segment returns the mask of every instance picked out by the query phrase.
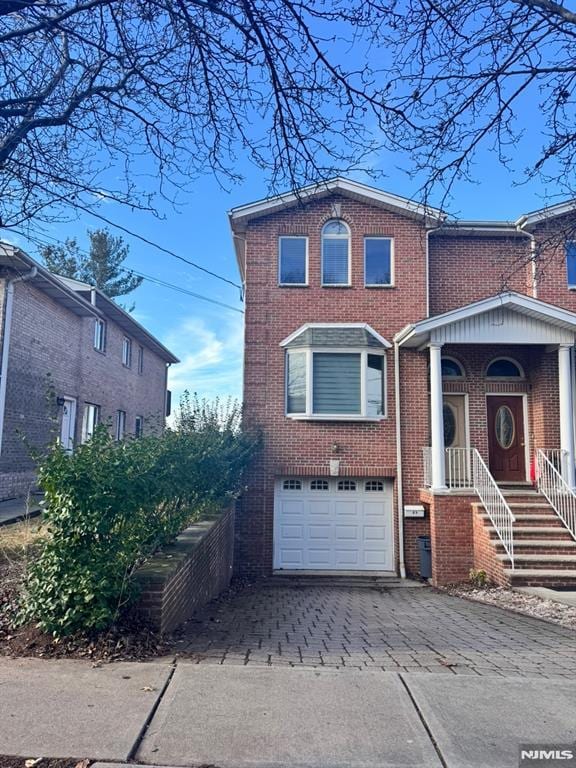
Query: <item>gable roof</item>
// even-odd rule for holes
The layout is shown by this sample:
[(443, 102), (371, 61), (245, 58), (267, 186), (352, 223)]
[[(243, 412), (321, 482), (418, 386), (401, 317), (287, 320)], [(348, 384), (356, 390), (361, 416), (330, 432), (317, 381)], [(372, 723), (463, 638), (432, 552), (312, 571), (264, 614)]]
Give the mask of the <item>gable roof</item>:
[(394, 337), (394, 341), (402, 346), (417, 347), (427, 342), (432, 332), (450, 325), (499, 309), (508, 308), (539, 321), (572, 333), (576, 333), (576, 314), (528, 296), (514, 292), (506, 292), (461, 307), (407, 326)]
[(179, 359), (131, 316), (99, 290), (83, 282), (53, 274), (23, 251), (10, 244), (0, 242), (0, 266), (17, 272), (34, 269), (36, 274), (28, 281), (59, 304), (79, 317), (109, 317), (129, 335), (150, 349), (168, 363), (178, 363)]
[(370, 326), (364, 323), (309, 323), (303, 325), (281, 342), (280, 346), (287, 348), (309, 347), (356, 348), (372, 347), (382, 349), (391, 347), (390, 343)]
[(556, 218), (572, 212), (576, 212), (576, 200), (570, 200), (561, 203), (543, 208), (530, 213), (524, 214), (516, 221), (516, 225), (521, 228), (531, 227), (544, 221)]
[(251, 220), (275, 212), (306, 203), (314, 199), (318, 199), (338, 193), (351, 198), (360, 200), (419, 219), (438, 219), (444, 216), (441, 210), (381, 190), (371, 186), (340, 177), (336, 177), (329, 180), (306, 186), (295, 191), (274, 196), (231, 209), (228, 214), (233, 231), (238, 232), (244, 231), (247, 223)]

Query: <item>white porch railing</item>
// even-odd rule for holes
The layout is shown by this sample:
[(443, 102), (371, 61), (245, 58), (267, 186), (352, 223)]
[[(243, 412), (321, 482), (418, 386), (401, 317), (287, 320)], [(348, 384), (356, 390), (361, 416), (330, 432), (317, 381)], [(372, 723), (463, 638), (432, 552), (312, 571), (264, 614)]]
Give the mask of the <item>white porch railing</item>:
[[(446, 448), (445, 480), (448, 489), (472, 489), (479, 497), (510, 559), (511, 568), (514, 569), (514, 549), (513, 532), (514, 516), (501, 491), (476, 448)], [(432, 483), (431, 471), (432, 459), (432, 447), (425, 447), (423, 451), (424, 473), (424, 482), (427, 487), (431, 487)]]
[(575, 540), (576, 538), (576, 495), (574, 491), (565, 481), (560, 472), (564, 457), (561, 451), (554, 449), (538, 449), (537, 454), (537, 482), (539, 491), (545, 496)]

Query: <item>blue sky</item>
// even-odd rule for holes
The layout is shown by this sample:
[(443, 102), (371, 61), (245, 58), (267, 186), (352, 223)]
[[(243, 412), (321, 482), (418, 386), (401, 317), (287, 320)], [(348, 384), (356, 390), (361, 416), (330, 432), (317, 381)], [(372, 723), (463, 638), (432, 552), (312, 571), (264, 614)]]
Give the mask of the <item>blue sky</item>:
[[(183, 361), (173, 368), (169, 376), (175, 404), (185, 389), (204, 397), (241, 396), (241, 384), (243, 315), (152, 283), (145, 283), (130, 296), (136, 302), (135, 317), (176, 354)], [(231, 208), (266, 196), (268, 179), (265, 173), (246, 162), (236, 165), (246, 180), (228, 191), (223, 190), (211, 175), (198, 179), (183, 199), (177, 211), (167, 203), (160, 206), (161, 220), (148, 213), (130, 211), (117, 204), (106, 202), (98, 209), (103, 216), (236, 282), (239, 278), (226, 212)], [(493, 153), (484, 150), (477, 158), (473, 171), (475, 183), (459, 183), (454, 187), (449, 212), (462, 218), (514, 219), (522, 213), (542, 207), (555, 190), (545, 189), (536, 183), (517, 185), (522, 175), (513, 175), (501, 166)], [(121, 232), (116, 232), (124, 237), (130, 248), (127, 266), (242, 310), (243, 306), (237, 289)], [(399, 158), (391, 154), (381, 153), (371, 158), (373, 168), (386, 174), (376, 186), (410, 198), (416, 196), (419, 184), (398, 167), (410, 167), (409, 158)], [(86, 229), (105, 226), (96, 218), (86, 214), (71, 224), (53, 225), (46, 230), (51, 238), (77, 237), (81, 247), (87, 247)], [(530, 130), (515, 148), (517, 169), (521, 166), (522, 150), (540, 139), (534, 123), (537, 118), (534, 103), (527, 101), (519, 107), (521, 120)], [(33, 256), (38, 256), (37, 246), (21, 237), (10, 237)], [(365, 174), (360, 173), (355, 176), (357, 180), (371, 183)]]

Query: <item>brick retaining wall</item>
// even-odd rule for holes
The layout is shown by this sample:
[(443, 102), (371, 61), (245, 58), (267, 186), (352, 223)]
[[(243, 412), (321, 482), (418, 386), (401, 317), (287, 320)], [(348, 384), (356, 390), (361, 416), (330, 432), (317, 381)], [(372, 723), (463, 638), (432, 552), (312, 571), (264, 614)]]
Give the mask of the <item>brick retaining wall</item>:
[(233, 565), (234, 505), (216, 519), (203, 521), (189, 527), (179, 535), (174, 543), (164, 548), (162, 552), (149, 560), (134, 575), (141, 592), (139, 603), (140, 612), (160, 634), (170, 633), (189, 618), (197, 610), (229, 586)]

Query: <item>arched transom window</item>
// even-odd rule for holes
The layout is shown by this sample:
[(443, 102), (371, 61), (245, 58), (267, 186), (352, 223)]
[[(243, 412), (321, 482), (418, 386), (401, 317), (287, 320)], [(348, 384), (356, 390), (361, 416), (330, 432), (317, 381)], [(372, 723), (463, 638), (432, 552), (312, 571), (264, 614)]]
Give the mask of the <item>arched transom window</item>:
[(486, 378), (503, 379), (524, 379), (524, 373), (521, 367), (517, 362), (510, 358), (497, 358), (490, 362), (486, 370)]
[(322, 229), (322, 285), (345, 286), (350, 285), (350, 231), (346, 223), (340, 220), (329, 220)]
[(441, 363), (442, 377), (445, 378), (464, 378), (464, 372), (462, 367), (459, 362), (452, 358), (448, 357), (442, 357)]

